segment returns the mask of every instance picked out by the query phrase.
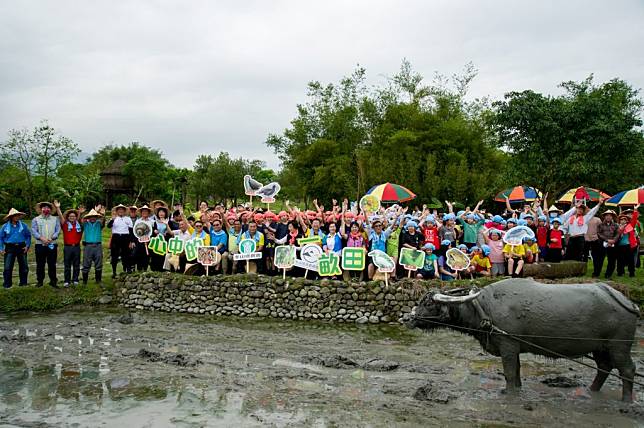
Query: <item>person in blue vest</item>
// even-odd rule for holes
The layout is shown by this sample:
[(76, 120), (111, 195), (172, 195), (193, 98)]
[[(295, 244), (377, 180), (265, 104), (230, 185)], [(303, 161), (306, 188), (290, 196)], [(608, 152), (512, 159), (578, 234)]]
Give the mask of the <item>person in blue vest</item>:
[[(386, 243), (396, 224), (395, 219), (387, 229), (383, 230), (383, 224), (380, 219), (376, 219), (373, 223), (372, 226), (367, 228), (371, 251), (375, 250), (379, 250), (386, 253)], [(369, 279), (373, 279), (377, 268), (369, 256), (368, 265), (368, 275)]]
[(49, 202), (40, 202), (37, 206), (39, 215), (32, 220), (31, 228), (31, 232), (35, 240), (35, 247), (37, 287), (42, 287), (45, 276), (45, 266), (47, 266), (47, 271), (49, 278), (51, 287), (58, 288), (57, 269), (56, 271), (58, 248), (57, 240), (61, 230), (60, 222), (58, 218), (52, 215), (53, 204)]
[(89, 272), (93, 262), (95, 273), (95, 280), (98, 285), (102, 285), (103, 252), (102, 251), (102, 235), (104, 210), (100, 204), (84, 216), (82, 223), (83, 227), (83, 260), (81, 272), (83, 285), (87, 285), (89, 276)]
[(19, 269), (19, 286), (27, 286), (29, 267), (28, 269), (27, 254), (31, 245), (31, 233), (29, 227), (21, 220), (26, 214), (12, 208), (4, 218), (5, 222), (0, 229), (0, 255), (3, 255), (4, 259), (3, 284), (4, 288), (12, 288), (12, 281), (13, 267), (17, 258)]
[[(240, 234), (237, 238), (237, 244), (239, 245), (240, 242), (245, 239), (253, 239), (256, 244), (255, 252), (262, 252), (264, 245), (264, 234), (257, 230), (257, 223), (253, 220), (248, 221), (248, 230)], [(262, 260), (251, 260), (248, 264), (249, 268), (249, 272), (256, 273), (259, 267), (261, 269)]]
[(227, 270), (228, 264), (228, 254), (227, 250), (228, 242), (228, 236), (225, 230), (222, 229), (222, 222), (217, 217), (212, 221), (212, 225), (209, 232), (210, 236), (210, 246), (215, 246), (222, 257), (221, 265), (215, 265), (215, 270), (219, 270), (220, 266), (222, 267), (222, 271), (224, 274)]

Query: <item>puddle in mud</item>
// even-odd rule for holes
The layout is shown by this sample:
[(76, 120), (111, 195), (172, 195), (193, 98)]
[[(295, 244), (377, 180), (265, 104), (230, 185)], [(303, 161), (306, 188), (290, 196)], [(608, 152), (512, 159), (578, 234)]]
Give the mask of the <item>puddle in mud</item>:
[[(473, 338), (445, 331), (429, 334), (399, 326), (362, 326), (206, 317), (174, 314), (138, 313), (130, 325), (118, 322), (123, 312), (90, 310), (32, 315), (0, 316), (0, 426), (29, 425), (39, 421), (39, 426), (161, 426), (491, 426), (640, 426), (644, 421), (643, 406), (621, 404), (621, 383), (611, 377), (600, 394), (590, 394), (586, 387), (595, 375), (592, 370), (567, 362), (522, 355), (523, 390), (517, 399), (500, 394), (505, 384), (500, 359), (484, 354)], [(633, 350), (639, 367), (644, 363), (644, 346)], [(644, 389), (636, 386), (637, 401), (644, 401)], [(549, 379), (561, 388), (542, 383)]]

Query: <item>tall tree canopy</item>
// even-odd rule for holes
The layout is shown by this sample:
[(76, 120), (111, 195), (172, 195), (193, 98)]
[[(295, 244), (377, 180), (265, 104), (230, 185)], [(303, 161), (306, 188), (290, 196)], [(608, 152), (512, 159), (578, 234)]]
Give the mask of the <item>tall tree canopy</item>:
[(511, 169), (518, 182), (532, 185), (553, 195), (575, 186), (586, 185), (599, 188), (611, 194), (644, 183), (644, 136), (641, 129), (642, 122), (639, 116), (643, 102), (638, 96), (638, 92), (622, 80), (615, 79), (600, 85), (594, 84), (591, 76), (582, 82), (565, 82), (560, 85), (566, 92), (560, 96), (548, 96), (529, 90), (507, 94), (504, 100), (494, 103), (497, 112), (491, 117), (491, 123), (498, 136), (498, 144), (511, 155)]
[(323, 85), (316, 81), (308, 84), (308, 102), (298, 106), (298, 115), (282, 135), (270, 135), (266, 142), (277, 152), (284, 166), (280, 178), (287, 194), (300, 198), (312, 196), (327, 200), (348, 195), (356, 199), (373, 185), (388, 181), (405, 185), (418, 194), (420, 202), (449, 198), (471, 203), (492, 194), (498, 186), (498, 172), (504, 165), (505, 155), (493, 146), (482, 118), (486, 103), (465, 101), (467, 86), (477, 73), (469, 64), (462, 75), (438, 79), (428, 86), (423, 83), (423, 77), (413, 71), (408, 61), (403, 61), (400, 71), (384, 87), (368, 87), (365, 83), (366, 71), (360, 67), (337, 84)]

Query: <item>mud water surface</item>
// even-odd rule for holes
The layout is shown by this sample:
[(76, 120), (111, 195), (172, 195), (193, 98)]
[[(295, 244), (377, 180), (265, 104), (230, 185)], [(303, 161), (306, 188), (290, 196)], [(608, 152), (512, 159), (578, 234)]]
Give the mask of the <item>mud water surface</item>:
[[(447, 331), (430, 334), (396, 325), (360, 326), (307, 322), (211, 318), (204, 316), (151, 313), (101, 312), (85, 310), (33, 315), (0, 315), (0, 426), (61, 427), (101, 427), (302, 426), (313, 427), (352, 426), (464, 426), (643, 426), (644, 414), (642, 404), (621, 404), (621, 381), (611, 377), (600, 393), (590, 393), (587, 388), (595, 372), (567, 361), (551, 361), (529, 355), (522, 355), (523, 390), (518, 398), (501, 394), (504, 385), (500, 359), (482, 353), (479, 344), (469, 337)], [(644, 342), (632, 351), (640, 371), (644, 371)], [(644, 389), (636, 386), (636, 400), (644, 401)], [(641, 325), (637, 336), (644, 336)]]

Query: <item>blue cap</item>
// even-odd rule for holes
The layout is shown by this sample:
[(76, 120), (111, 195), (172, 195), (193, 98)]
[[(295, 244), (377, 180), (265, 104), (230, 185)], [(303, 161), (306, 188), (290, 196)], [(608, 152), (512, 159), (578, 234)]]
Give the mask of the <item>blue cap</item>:
[(518, 225), (521, 226), (525, 226), (527, 225), (527, 221), (524, 219), (519, 219), (517, 222)]
[(467, 246), (464, 244), (459, 244), (457, 248), (462, 251), (464, 250), (467, 251)]
[(464, 210), (459, 210), (461, 211), (458, 211), (456, 215), (457, 217), (461, 217), (465, 212)]
[(418, 224), (415, 221), (411, 220), (407, 222), (405, 226), (406, 228), (415, 227), (413, 228), (418, 228)]
[(426, 217), (426, 222), (431, 223), (435, 223), (435, 217), (431, 214)]
[(451, 241), (447, 239), (441, 241), (441, 246), (447, 246), (451, 245)]
[(423, 246), (423, 250), (425, 250), (429, 249), (433, 251), (435, 250), (435, 246), (431, 243), (428, 243)]
[(547, 221), (547, 217), (544, 215), (540, 215), (538, 218), (539, 221), (543, 221), (545, 222)]
[(443, 220), (446, 221), (451, 220), (455, 220), (455, 215), (452, 213), (448, 213), (443, 216)]
[(473, 253), (477, 251), (481, 250), (478, 246), (474, 246), (470, 248), (470, 253)]
[(553, 223), (556, 222), (560, 224), (561, 226), (562, 222), (562, 221), (560, 217), (555, 217), (552, 221)]
[(476, 216), (472, 213), (470, 213), (466, 215), (466, 219), (470, 219), (475, 220), (476, 218)]
[(481, 247), (482, 251), (485, 256), (488, 256), (490, 254), (491, 250), (491, 249), (487, 244), (483, 244)]
[(493, 222), (499, 224), (500, 224), (505, 220), (499, 215), (494, 215), (492, 219)]
[(488, 231), (488, 235), (490, 236), (494, 234), (496, 234), (500, 236), (502, 235), (502, 232), (499, 230), (495, 228), (493, 228)]
[(510, 223), (514, 223), (515, 225), (517, 224), (517, 220), (514, 218), (509, 218), (507, 221), (508, 225)]
[(527, 236), (523, 237), (523, 242), (532, 241), (534, 242), (535, 241), (535, 237), (533, 236)]
[(528, 213), (529, 214), (526, 214), (522, 217), (525, 219), (526, 219), (530, 218), (534, 220), (534, 216), (532, 214)]

